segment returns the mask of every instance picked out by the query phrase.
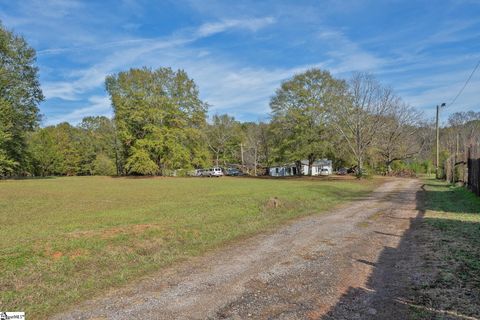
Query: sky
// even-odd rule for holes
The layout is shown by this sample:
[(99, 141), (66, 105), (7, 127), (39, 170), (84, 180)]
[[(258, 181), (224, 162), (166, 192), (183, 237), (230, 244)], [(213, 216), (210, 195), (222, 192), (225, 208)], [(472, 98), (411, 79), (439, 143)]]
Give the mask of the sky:
[(209, 104), (209, 115), (226, 113), (242, 121), (263, 121), (269, 118), (269, 100), (283, 81), (298, 73), (313, 67), (330, 71), (336, 78), (347, 79), (356, 71), (372, 73), (385, 85), (390, 87), (409, 104), (424, 112), (426, 118), (434, 117), (436, 105), (445, 102), (447, 106), (440, 116), (444, 122), (450, 113), (469, 110), (480, 111), (480, 69), (475, 73), (460, 97), (450, 106), (452, 100), (462, 87), (480, 58), (480, 0), (458, 0), (400, 1), (388, 0), (268, 1), (213, 1), (83, 0), (0, 0), (0, 19), (5, 27), (23, 36), (36, 51), (41, 86), (46, 99), (40, 105), (43, 126), (67, 121), (76, 125), (85, 116), (112, 116), (111, 104), (104, 85), (105, 77), (118, 72), (145, 66), (151, 68), (168, 67), (185, 70), (198, 85), (201, 98)]

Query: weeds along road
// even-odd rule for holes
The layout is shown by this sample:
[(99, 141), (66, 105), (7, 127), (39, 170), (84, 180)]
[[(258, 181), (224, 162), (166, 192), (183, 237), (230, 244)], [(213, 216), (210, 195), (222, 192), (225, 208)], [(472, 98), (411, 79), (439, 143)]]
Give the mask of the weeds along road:
[(297, 220), (273, 232), (256, 236), (161, 271), (123, 289), (113, 290), (105, 296), (88, 301), (63, 314), (57, 315), (56, 319), (258, 319), (404, 319), (408, 310), (406, 286), (410, 271), (409, 266), (416, 264), (403, 242), (408, 241), (409, 227), (421, 213), (417, 208), (417, 196), (422, 182), (412, 179), (394, 179), (386, 182), (366, 198), (337, 208), (325, 214), (311, 216)]

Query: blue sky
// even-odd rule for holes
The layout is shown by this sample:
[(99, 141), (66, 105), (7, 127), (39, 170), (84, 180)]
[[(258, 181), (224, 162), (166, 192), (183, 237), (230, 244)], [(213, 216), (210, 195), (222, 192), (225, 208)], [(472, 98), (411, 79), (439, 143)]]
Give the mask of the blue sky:
[[(390, 86), (408, 103), (425, 112), (426, 117), (433, 117), (435, 105), (444, 102), (449, 103), (460, 89), (480, 57), (480, 0), (434, 1), (363, 1), (357, 0), (327, 1), (167, 1), (24, 0), (20, 1), (0, 0), (0, 19), (5, 26), (24, 36), (37, 51), (41, 85), (47, 99), (40, 105), (44, 126), (66, 121), (76, 124), (86, 115), (112, 115), (109, 98), (104, 89), (105, 75), (135, 67), (168, 67), (184, 69), (198, 84), (202, 99), (210, 104), (209, 114), (227, 113), (241, 120), (264, 120), (269, 116), (269, 100), (282, 80), (311, 67), (326, 69), (338, 78), (348, 78), (354, 70), (372, 72), (385, 84)], [(443, 120), (453, 111), (480, 110), (480, 71), (478, 71), (456, 103), (443, 112)]]

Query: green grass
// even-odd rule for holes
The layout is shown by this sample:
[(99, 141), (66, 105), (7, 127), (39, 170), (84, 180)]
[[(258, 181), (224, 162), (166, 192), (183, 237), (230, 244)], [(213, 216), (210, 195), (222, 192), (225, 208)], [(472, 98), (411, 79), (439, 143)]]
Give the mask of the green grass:
[[(164, 178), (144, 179), (97, 177), (67, 177), (60, 178), (0, 181), (0, 221), (2, 228), (0, 247), (0, 310), (24, 310), (38, 318), (43, 318), (108, 288), (120, 285), (190, 256), (194, 256), (233, 240), (260, 232), (293, 218), (324, 211), (337, 204), (364, 196), (379, 184), (378, 180), (368, 181), (324, 181), (317, 179), (307, 179), (189, 178)], [(267, 208), (266, 203), (271, 197), (277, 197), (280, 202), (279, 208)]]
[[(473, 317), (480, 317), (480, 259), (480, 198), (462, 187), (455, 187), (441, 181), (430, 179), (425, 182), (425, 213), (422, 225), (420, 243), (424, 248), (424, 273), (428, 275), (423, 283), (415, 288), (417, 301), (421, 304), (434, 310), (440, 310), (452, 312), (456, 314)], [(422, 318), (430, 319), (433, 315), (426, 311), (418, 311), (417, 318)], [(437, 313), (436, 317), (442, 318)]]
[(442, 182), (435, 181), (427, 185), (427, 192), (426, 206), (428, 209), (426, 213), (425, 219), (428, 224), (439, 231), (441, 245), (445, 251), (448, 251), (447, 259), (447, 263), (460, 269), (457, 275), (465, 281), (468, 281), (480, 289), (480, 198), (474, 194), (462, 187), (454, 187)]

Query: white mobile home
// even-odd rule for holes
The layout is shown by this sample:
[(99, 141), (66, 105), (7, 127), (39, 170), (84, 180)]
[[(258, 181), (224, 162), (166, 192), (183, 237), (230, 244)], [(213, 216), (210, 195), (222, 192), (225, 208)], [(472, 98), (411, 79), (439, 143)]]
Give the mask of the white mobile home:
[[(327, 159), (320, 159), (313, 162), (312, 167), (312, 176), (323, 175), (329, 175), (333, 173), (333, 170), (332, 161)], [(308, 160), (303, 160), (301, 161), (302, 167), (302, 174), (304, 175), (308, 175), (308, 171), (309, 167), (308, 164)]]
[[(297, 175), (297, 168), (295, 164), (287, 164), (283, 165), (274, 166), (269, 168), (269, 175), (274, 177), (293, 176)], [(317, 160), (312, 164), (312, 176), (323, 175), (329, 175), (333, 173), (332, 161), (327, 159), (323, 159)], [(308, 160), (301, 160), (301, 175), (308, 175), (308, 171), (309, 167), (308, 164)]]
[(293, 176), (297, 175), (297, 167), (293, 164), (288, 164), (286, 165), (282, 165), (271, 167), (269, 169), (269, 175), (272, 176), (276, 177)]

